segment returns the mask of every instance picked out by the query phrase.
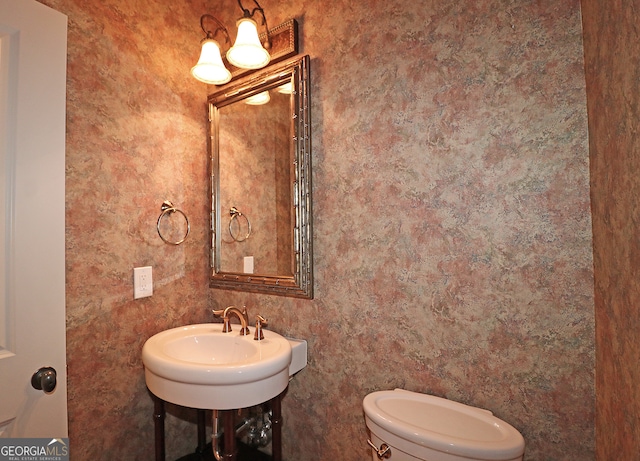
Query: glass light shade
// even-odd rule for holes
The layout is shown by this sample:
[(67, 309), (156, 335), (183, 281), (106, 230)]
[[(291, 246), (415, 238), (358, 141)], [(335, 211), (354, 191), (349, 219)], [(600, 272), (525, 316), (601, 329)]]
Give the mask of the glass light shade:
[(267, 65), (270, 60), (270, 55), (268, 51), (264, 49), (259, 39), (256, 22), (249, 18), (241, 18), (237, 23), (238, 31), (235, 43), (227, 53), (227, 60), (236, 67), (247, 69), (259, 69)]
[(203, 41), (201, 54), (198, 62), (191, 70), (192, 75), (197, 79), (205, 83), (218, 85), (226, 83), (231, 80), (231, 73), (225, 67), (222, 60), (219, 45), (215, 40), (207, 39)]
[(277, 87), (277, 91), (282, 94), (292, 94), (293, 90), (293, 86), (291, 81), (288, 82), (283, 84)]
[(252, 105), (262, 105), (268, 103), (270, 100), (270, 96), (269, 91), (265, 91), (249, 97), (245, 100), (245, 104)]

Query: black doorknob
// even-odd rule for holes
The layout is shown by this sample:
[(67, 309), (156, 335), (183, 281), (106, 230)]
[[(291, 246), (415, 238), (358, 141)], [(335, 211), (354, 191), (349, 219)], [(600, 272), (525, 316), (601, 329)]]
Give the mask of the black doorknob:
[(38, 371), (34, 373), (31, 379), (31, 383), (32, 387), (38, 390), (42, 390), (46, 393), (51, 393), (55, 388), (57, 383), (56, 380), (57, 374), (55, 369), (51, 367), (41, 367)]

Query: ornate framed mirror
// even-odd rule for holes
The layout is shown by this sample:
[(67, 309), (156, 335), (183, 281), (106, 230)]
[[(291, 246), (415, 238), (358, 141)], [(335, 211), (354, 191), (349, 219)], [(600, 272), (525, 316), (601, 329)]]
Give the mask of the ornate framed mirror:
[[(309, 56), (302, 56), (270, 67), (226, 85), (208, 97), (210, 134), (209, 139), (211, 182), (211, 261), (210, 287), (307, 298), (313, 298), (311, 168), (311, 152), (309, 74)], [(257, 97), (267, 97), (268, 103), (258, 104), (254, 102)]]

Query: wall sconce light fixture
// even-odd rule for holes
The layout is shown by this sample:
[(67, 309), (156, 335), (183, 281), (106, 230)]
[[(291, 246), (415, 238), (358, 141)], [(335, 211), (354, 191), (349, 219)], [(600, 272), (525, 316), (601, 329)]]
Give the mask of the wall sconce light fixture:
[(261, 43), (257, 31), (257, 24), (253, 17), (259, 12), (262, 17), (261, 25), (264, 26), (267, 34), (265, 44), (268, 49), (270, 47), (269, 32), (264, 11), (257, 1), (253, 0), (257, 7), (250, 11), (244, 8), (240, 0), (237, 1), (243, 13), (243, 17), (237, 21), (237, 25), (238, 31), (235, 43), (227, 52), (227, 59), (234, 66), (245, 69), (259, 69), (266, 66), (269, 62), (271, 58), (269, 53)]
[[(211, 15), (207, 14), (202, 16), (200, 21), (202, 30), (205, 32), (206, 36), (203, 40), (201, 54), (197, 64), (191, 70), (192, 75), (197, 79), (205, 83), (220, 85), (231, 81), (231, 73), (224, 65), (221, 55), (221, 49), (219, 43), (215, 39), (216, 34), (221, 33), (225, 39), (225, 43), (229, 43), (230, 39), (227, 31), (220, 21)], [(213, 31), (205, 28), (205, 20), (210, 20), (217, 25)]]
[[(237, 1), (244, 15), (237, 22), (238, 31), (235, 43), (226, 53), (226, 58), (231, 65), (241, 69), (259, 69), (264, 67), (271, 61), (271, 55), (266, 48), (270, 48), (271, 43), (266, 18), (264, 11), (257, 1), (253, 0), (257, 7), (250, 11), (242, 6), (241, 0)], [(193, 76), (204, 83), (220, 85), (226, 83), (231, 80), (232, 74), (225, 66), (222, 60), (220, 43), (216, 39), (216, 34), (222, 34), (225, 40), (225, 44), (230, 42), (229, 33), (219, 20), (209, 14), (204, 14), (200, 21), (202, 30), (206, 35), (202, 42), (202, 49), (198, 63), (190, 70)], [(266, 38), (264, 47), (260, 40), (257, 29), (257, 23), (254, 19), (258, 12), (262, 17), (261, 24), (265, 29)], [(204, 26), (207, 19), (216, 25), (212, 30)]]

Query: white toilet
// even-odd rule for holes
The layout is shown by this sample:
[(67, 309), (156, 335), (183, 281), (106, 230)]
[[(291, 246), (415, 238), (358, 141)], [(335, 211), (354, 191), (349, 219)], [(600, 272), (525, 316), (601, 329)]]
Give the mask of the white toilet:
[(371, 434), (372, 460), (386, 459), (395, 461), (522, 461), (525, 446), (523, 437), (515, 428), (494, 416), (490, 411), (473, 407), (445, 399), (429, 395), (397, 389), (392, 391), (380, 391), (371, 393), (364, 398), (363, 402), (366, 424)]

